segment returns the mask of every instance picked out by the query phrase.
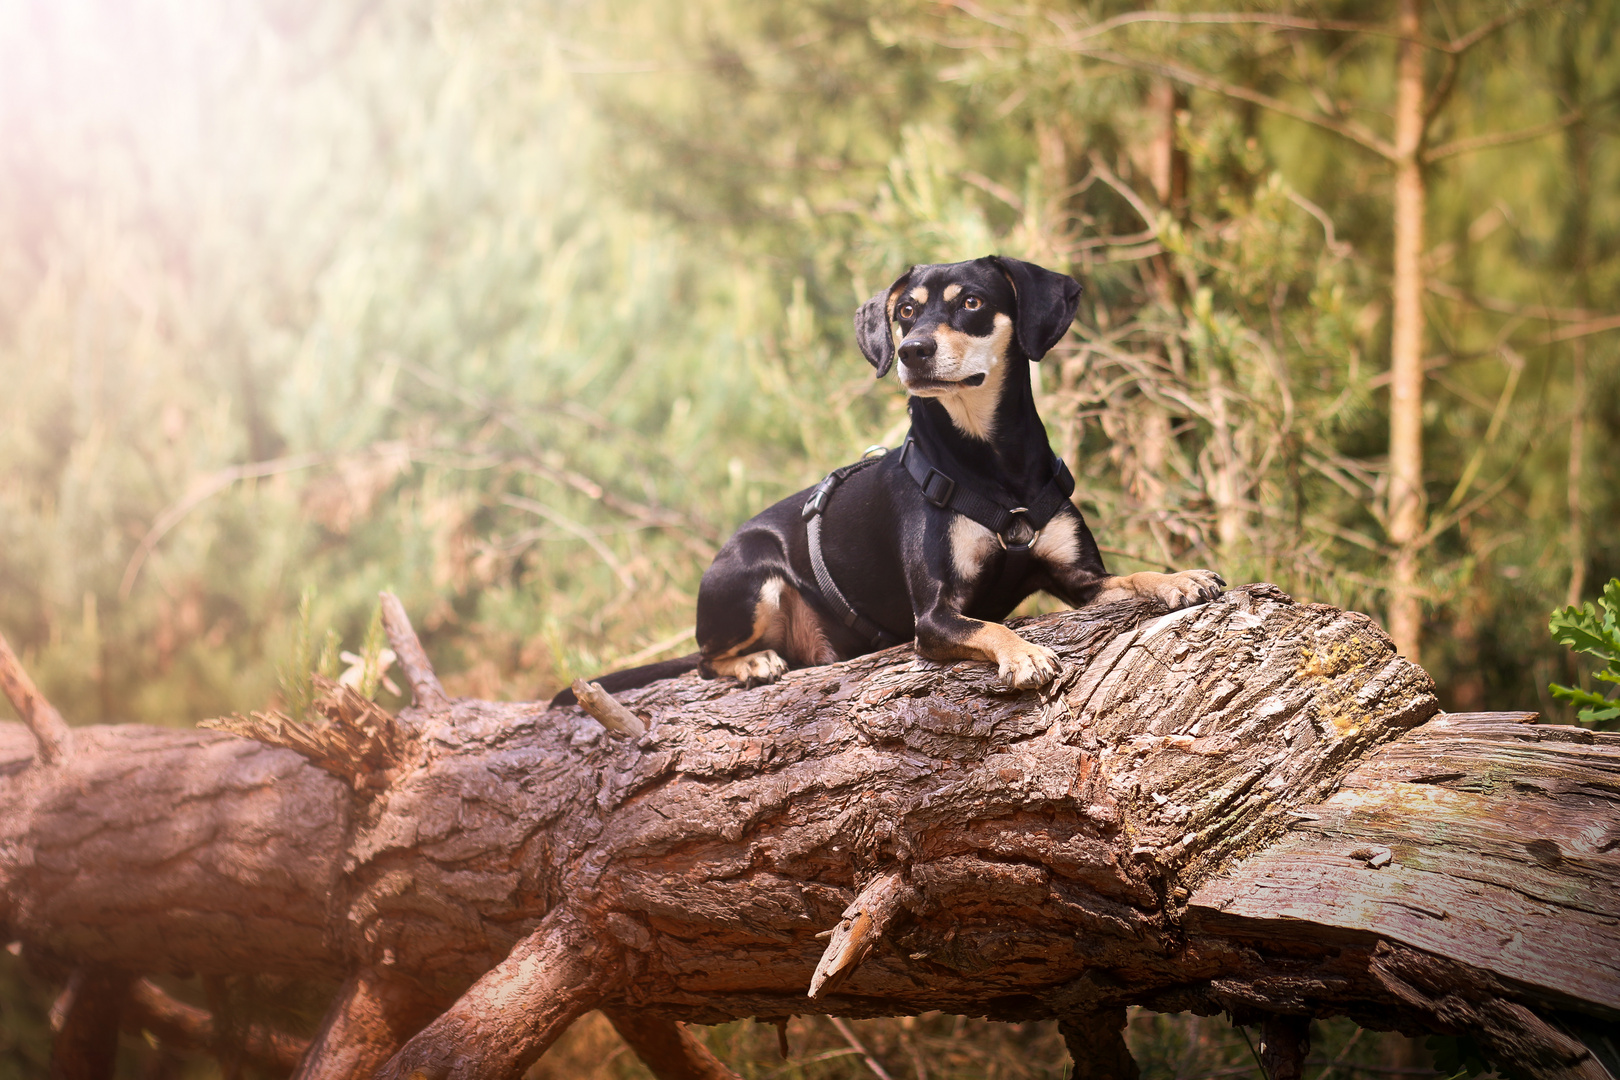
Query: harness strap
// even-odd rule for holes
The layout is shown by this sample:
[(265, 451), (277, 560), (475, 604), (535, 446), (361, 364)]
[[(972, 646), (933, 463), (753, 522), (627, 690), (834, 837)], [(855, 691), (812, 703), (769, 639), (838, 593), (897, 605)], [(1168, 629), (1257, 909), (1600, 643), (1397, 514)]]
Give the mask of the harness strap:
[(1067, 502), (1075, 487), (1074, 480), (1062, 458), (1053, 454), (1054, 476), (1026, 507), (1009, 507), (959, 483), (933, 465), (913, 438), (908, 436), (901, 452), (901, 461), (928, 501), (937, 507), (962, 514), (986, 527), (1006, 545), (1005, 534), (1021, 514), (1036, 533), (1040, 531)]
[(856, 611), (834, 581), (824, 555), (822, 540), (823, 517), (832, 493), (848, 476), (877, 461), (879, 457), (871, 457), (833, 471), (818, 484), (806, 501), (801, 513), (802, 519), (806, 521), (809, 552), (812, 569), (821, 595), (842, 623), (869, 641), (873, 649), (887, 648), (901, 643), (901, 639)]
[[(1042, 529), (1068, 501), (1076, 483), (1061, 457), (1053, 454), (1054, 475), (1027, 507), (1006, 507), (1002, 503), (958, 483), (931, 463), (912, 437), (908, 436), (901, 452), (901, 461), (928, 501), (937, 507), (959, 513), (984, 526), (995, 535), (1003, 550), (1003, 557), (998, 579), (1002, 585), (1014, 587), (1025, 580), (1032, 562), (1032, 545)], [(1021, 515), (1033, 531), (1023, 543), (1010, 542), (1005, 535)]]

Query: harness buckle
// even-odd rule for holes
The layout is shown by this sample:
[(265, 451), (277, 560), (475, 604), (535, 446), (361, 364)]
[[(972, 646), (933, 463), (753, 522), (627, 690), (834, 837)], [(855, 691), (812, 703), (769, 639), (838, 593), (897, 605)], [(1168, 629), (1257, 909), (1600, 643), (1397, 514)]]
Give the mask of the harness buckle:
[[(1008, 525), (1001, 531), (994, 535), (1003, 550), (1012, 551), (1028, 551), (1038, 539), (1042, 530), (1031, 526), (1028, 520), (1029, 510), (1025, 507), (1016, 507), (1008, 511), (1010, 518)], [(1009, 543), (1006, 536), (1019, 515), (1024, 515), (1025, 523), (1031, 530), (1031, 534), (1027, 540), (1021, 543)]]
[(926, 500), (940, 509), (947, 508), (956, 488), (956, 482), (951, 478), (937, 469), (930, 467), (929, 473), (921, 488)]
[(807, 499), (801, 511), (801, 520), (808, 520), (823, 512), (828, 504), (832, 490), (838, 485), (839, 479), (835, 474), (828, 474), (815, 488)]

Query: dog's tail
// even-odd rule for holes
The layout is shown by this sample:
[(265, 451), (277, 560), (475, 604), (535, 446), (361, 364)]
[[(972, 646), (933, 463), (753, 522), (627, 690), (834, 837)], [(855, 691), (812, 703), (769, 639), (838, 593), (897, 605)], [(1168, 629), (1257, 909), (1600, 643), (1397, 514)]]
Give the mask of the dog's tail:
[[(700, 653), (695, 652), (684, 656), (609, 673), (592, 680), (610, 693), (639, 688), (659, 680), (677, 677), (699, 668)], [(578, 704), (572, 688), (565, 688), (551, 700), (550, 707)]]

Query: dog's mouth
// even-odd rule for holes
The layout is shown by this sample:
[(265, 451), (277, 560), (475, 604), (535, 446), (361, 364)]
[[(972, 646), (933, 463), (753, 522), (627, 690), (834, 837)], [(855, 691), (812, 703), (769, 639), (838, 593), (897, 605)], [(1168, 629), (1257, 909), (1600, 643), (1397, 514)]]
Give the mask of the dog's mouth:
[(941, 393), (976, 387), (983, 385), (987, 377), (985, 373), (978, 373), (961, 380), (946, 380), (932, 379), (914, 376), (904, 380), (907, 389), (914, 393)]

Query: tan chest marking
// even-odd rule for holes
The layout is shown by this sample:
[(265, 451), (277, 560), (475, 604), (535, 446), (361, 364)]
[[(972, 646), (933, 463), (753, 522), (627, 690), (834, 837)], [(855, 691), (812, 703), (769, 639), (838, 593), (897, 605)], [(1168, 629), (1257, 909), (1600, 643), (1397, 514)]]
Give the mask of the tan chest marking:
[(958, 514), (953, 516), (949, 531), (950, 548), (953, 567), (959, 580), (970, 581), (978, 576), (984, 564), (998, 547), (993, 534), (986, 527), (967, 517)]
[(1075, 519), (1061, 515), (1049, 521), (1031, 548), (1040, 561), (1056, 566), (1074, 565), (1079, 559), (1078, 532)]

